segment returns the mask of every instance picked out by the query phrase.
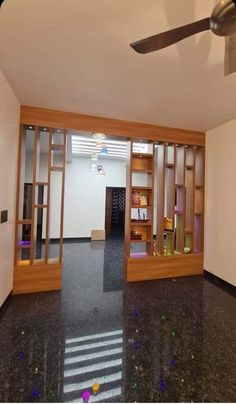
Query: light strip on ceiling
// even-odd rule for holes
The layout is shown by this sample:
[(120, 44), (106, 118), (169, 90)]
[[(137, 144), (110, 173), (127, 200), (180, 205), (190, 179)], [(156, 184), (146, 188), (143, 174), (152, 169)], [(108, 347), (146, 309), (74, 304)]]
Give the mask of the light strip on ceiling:
[(72, 148), (75, 149), (87, 149), (95, 151), (98, 150), (96, 151), (102, 150), (105, 146), (105, 148), (114, 152), (118, 151), (127, 152), (127, 150), (119, 147), (115, 148), (111, 147), (108, 145), (100, 147), (99, 145), (99, 147), (87, 145), (73, 145)]
[(72, 147), (81, 147), (85, 146), (93, 148), (101, 148), (105, 147), (116, 150), (116, 149), (127, 150), (127, 148), (126, 146), (116, 145), (112, 145), (108, 143), (102, 144), (101, 145), (91, 144), (87, 142), (72, 142)]
[[(98, 142), (94, 139), (87, 137), (85, 137), (75, 136), (73, 134), (72, 138), (72, 142), (77, 140), (82, 141), (86, 141), (91, 143), (95, 143)], [(112, 144), (125, 145), (126, 143), (126, 141), (121, 141), (109, 140), (104, 141), (107, 143), (107, 142)]]
[(75, 149), (74, 148), (73, 153), (84, 153), (82, 152), (89, 154), (107, 155), (115, 155), (126, 156), (126, 153), (122, 152), (123, 151), (119, 151), (113, 152), (115, 151), (108, 150), (107, 153), (101, 153), (101, 151), (97, 151), (89, 149)]
[[(97, 157), (102, 158), (107, 158), (112, 157), (119, 158), (124, 160), (126, 159), (126, 155), (120, 154), (114, 154), (110, 153), (106, 155), (100, 155)], [(90, 157), (91, 155), (91, 153), (89, 152), (76, 151), (71, 154), (75, 155), (79, 155), (81, 156), (83, 155), (85, 157)]]

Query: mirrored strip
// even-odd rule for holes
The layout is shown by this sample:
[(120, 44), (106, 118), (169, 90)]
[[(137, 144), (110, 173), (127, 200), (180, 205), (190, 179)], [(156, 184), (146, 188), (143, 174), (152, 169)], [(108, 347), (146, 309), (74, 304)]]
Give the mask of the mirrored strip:
[(66, 355), (68, 353), (80, 351), (85, 350), (107, 346), (117, 344), (121, 344), (123, 340), (122, 338), (118, 338), (116, 339), (115, 339), (104, 341), (89, 344), (74, 346), (75, 347), (66, 348), (65, 351)]
[[(117, 388), (103, 392), (96, 396), (91, 395), (89, 399), (89, 402), (98, 402), (104, 400), (106, 400), (113, 397), (120, 396), (121, 394), (121, 387)], [(83, 402), (83, 400), (82, 398), (78, 398), (80, 399), (76, 399), (68, 402), (79, 402), (77, 403)]]
[(99, 338), (112, 336), (117, 335), (119, 335), (123, 333), (123, 331), (121, 330), (115, 330), (117, 331), (113, 331), (104, 333), (95, 334), (81, 337), (75, 338), (66, 339), (66, 344), (83, 341), (95, 339)]
[(123, 348), (115, 348), (109, 350), (88, 354), (77, 356), (66, 358), (64, 363), (66, 364), (64, 365), (69, 365), (69, 364), (82, 362), (88, 360), (99, 358), (112, 355), (121, 354), (123, 350), (121, 349)]
[(105, 384), (119, 380), (121, 380), (122, 376), (122, 372), (118, 372), (110, 375), (98, 377), (79, 383), (65, 384), (63, 389), (64, 393), (68, 393), (81, 390), (83, 389), (90, 388), (95, 383), (97, 383), (101, 385)]
[(68, 370), (64, 371), (64, 378), (69, 377), (84, 374), (89, 372), (98, 371), (104, 369), (111, 368), (113, 367), (122, 365), (122, 359), (116, 359), (118, 360), (114, 360), (106, 362), (98, 363), (93, 365), (87, 366), (82, 367)]

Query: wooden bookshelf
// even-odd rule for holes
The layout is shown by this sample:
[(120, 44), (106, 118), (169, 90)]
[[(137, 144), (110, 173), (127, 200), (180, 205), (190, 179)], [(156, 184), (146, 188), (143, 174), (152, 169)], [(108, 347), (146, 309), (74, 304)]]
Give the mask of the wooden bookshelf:
[(126, 226), (125, 233), (126, 249), (125, 247), (126, 256), (130, 256), (138, 254), (151, 255), (153, 251), (153, 181), (154, 163), (153, 144), (152, 147), (152, 153), (138, 153), (133, 151), (133, 141), (129, 141), (129, 151), (127, 168), (127, 182), (129, 190), (127, 190), (126, 207)]
[[(127, 185), (127, 213), (129, 220), (126, 229), (128, 244), (126, 251), (126, 259), (127, 281), (130, 282), (176, 276), (184, 276), (203, 273), (203, 239), (204, 209), (204, 147), (172, 143), (158, 142), (153, 149), (153, 153), (140, 156), (139, 153), (132, 153), (132, 142), (130, 142), (130, 150), (127, 167), (127, 177), (130, 181)], [(136, 223), (131, 220), (136, 211), (142, 212), (144, 208), (148, 212), (149, 221), (145, 223)], [(148, 176), (145, 184), (134, 183), (134, 173)], [(145, 205), (140, 205), (137, 194), (145, 191), (147, 200)], [(130, 237), (131, 231), (136, 231), (133, 237), (141, 237), (141, 240), (134, 240)], [(155, 240), (153, 234), (157, 235)], [(135, 247), (132, 250), (132, 243)]]

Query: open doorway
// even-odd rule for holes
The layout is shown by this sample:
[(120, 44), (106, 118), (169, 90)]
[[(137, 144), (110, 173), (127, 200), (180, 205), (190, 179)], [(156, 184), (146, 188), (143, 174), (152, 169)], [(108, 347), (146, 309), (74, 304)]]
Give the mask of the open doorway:
[(106, 194), (105, 217), (105, 224), (106, 238), (112, 235), (117, 235), (123, 237), (124, 233), (125, 217), (125, 205), (126, 189), (123, 187), (106, 187)]

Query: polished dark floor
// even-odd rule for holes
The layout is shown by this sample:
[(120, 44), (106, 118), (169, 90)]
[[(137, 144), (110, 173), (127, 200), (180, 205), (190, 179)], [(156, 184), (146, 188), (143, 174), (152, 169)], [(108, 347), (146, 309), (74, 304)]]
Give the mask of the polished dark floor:
[(89, 402), (235, 402), (236, 360), (235, 355), (236, 349), (235, 320), (236, 308), (235, 297), (201, 277), (182, 278), (123, 285), (122, 240), (115, 237), (103, 242), (64, 243), (64, 258), (63, 291), (59, 292), (11, 297), (0, 313), (0, 402), (82, 402), (81, 394), (96, 382), (100, 384), (100, 391), (97, 396), (91, 395)]

